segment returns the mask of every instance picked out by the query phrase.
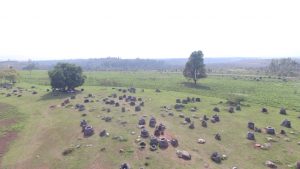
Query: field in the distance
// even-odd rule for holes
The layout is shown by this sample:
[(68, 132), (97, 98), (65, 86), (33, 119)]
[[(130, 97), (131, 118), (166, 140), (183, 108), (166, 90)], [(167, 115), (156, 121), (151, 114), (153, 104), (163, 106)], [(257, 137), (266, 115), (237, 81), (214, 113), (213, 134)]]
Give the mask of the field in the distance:
[[(108, 169), (113, 168), (118, 168), (122, 162), (127, 162), (134, 168), (176, 169), (217, 168), (231, 168), (235, 165), (239, 168), (265, 168), (264, 161), (270, 160), (276, 163), (279, 168), (289, 168), (288, 165), (293, 165), (300, 160), (300, 145), (296, 145), (300, 140), (299, 106), (300, 94), (300, 83), (296, 80), (284, 81), (280, 79), (266, 77), (259, 81), (254, 80), (249, 77), (239, 77), (239, 78), (216, 76), (201, 80), (199, 85), (194, 87), (189, 83), (178, 73), (140, 72), (87, 72), (87, 80), (82, 93), (77, 94), (76, 98), (66, 107), (57, 106), (70, 95), (52, 96), (47, 91), (49, 82), (46, 71), (33, 71), (31, 75), (24, 71), (17, 86), (28, 90), (22, 92), (22, 97), (12, 96), (7, 98), (5, 93), (11, 93), (11, 90), (2, 89), (0, 99), (1, 105), (7, 105), (18, 114), (18, 120), (14, 127), (9, 127), (5, 130), (1, 130), (0, 137), (10, 131), (18, 131), (17, 137), (10, 145), (8, 152), (3, 156), (1, 164), (3, 168), (79, 168), (85, 168), (89, 169), (98, 168)], [(145, 150), (139, 150), (136, 141), (141, 130), (137, 126), (139, 118), (145, 115), (146, 127), (152, 135), (153, 129), (148, 127), (149, 118), (153, 116), (167, 127), (165, 137), (178, 139), (180, 145), (176, 148), (170, 147), (165, 150), (158, 150), (153, 152), (149, 150), (149, 139), (145, 139), (147, 146)], [(102, 99), (112, 94), (124, 95), (116, 89), (132, 87), (137, 87), (137, 94), (125, 94), (143, 98), (145, 105), (140, 112), (135, 112), (134, 108), (121, 101), (120, 108), (103, 104)], [(278, 134), (273, 136), (262, 133), (255, 133), (256, 142), (262, 144), (267, 142), (266, 137), (272, 137), (275, 141), (269, 150), (262, 150), (254, 147), (254, 142), (246, 139), (248, 121), (253, 121), (260, 128), (271, 126), (275, 127), (277, 134), (282, 128), (287, 132), (286, 136)], [(228, 106), (225, 102), (227, 97), (238, 97), (246, 99), (242, 104), (242, 110), (234, 113), (227, 113)], [(220, 108), (220, 123), (214, 123), (208, 122), (208, 128), (202, 128), (200, 119), (204, 114), (210, 117), (215, 114), (212, 110), (216, 106)], [(189, 97), (201, 97), (201, 102), (188, 103), (181, 113), (173, 108), (176, 98), (182, 99)], [(95, 134), (88, 138), (84, 138), (79, 125), (81, 119), (86, 119), (95, 129)], [(210, 155), (216, 151), (229, 157), (220, 164), (216, 164), (210, 160)], [(177, 158), (176, 149), (189, 151), (193, 158), (189, 161)], [(179, 117), (180, 113), (191, 118), (195, 125), (195, 129), (189, 129), (187, 125), (180, 124), (185, 120)], [(289, 119), (292, 123), (292, 129), (285, 128), (279, 125), (285, 119)], [(83, 103), (84, 97), (91, 93), (95, 96), (93, 103)], [(85, 104), (87, 111), (81, 112), (74, 109), (76, 103)], [(283, 106), (287, 108), (288, 116), (280, 115), (278, 109)], [(104, 129), (110, 133), (110, 137), (99, 137), (99, 132)], [(69, 148), (75, 148), (71, 155), (63, 156), (62, 152)], [(215, 133), (220, 133), (222, 137), (221, 142), (214, 139)], [(106, 116), (112, 117), (112, 122), (106, 122), (100, 119)], [(270, 113), (266, 114), (260, 112), (262, 107), (267, 107)], [(196, 142), (200, 138), (206, 139), (206, 144), (200, 144)], [(197, 106), (197, 112), (190, 112), (190, 108)], [(125, 141), (120, 141), (113, 136), (122, 136)], [(124, 114), (120, 110), (123, 105), (127, 110)], [(162, 106), (169, 106), (172, 110), (163, 109)], [(102, 111), (107, 108), (111, 108), (111, 112)], [(157, 88), (163, 91), (159, 93), (155, 92)], [(39, 93), (35, 95), (31, 94), (33, 90)], [(168, 116), (170, 112), (174, 112), (174, 116)], [(10, 116), (0, 116), (8, 120)], [(86, 113), (88, 115), (83, 118), (82, 113)], [(49, 109), (53, 104), (55, 108)], [(120, 148), (125, 151), (120, 153)], [(2, 115), (6, 111), (1, 111)], [(30, 88), (34, 85), (35, 89)]]

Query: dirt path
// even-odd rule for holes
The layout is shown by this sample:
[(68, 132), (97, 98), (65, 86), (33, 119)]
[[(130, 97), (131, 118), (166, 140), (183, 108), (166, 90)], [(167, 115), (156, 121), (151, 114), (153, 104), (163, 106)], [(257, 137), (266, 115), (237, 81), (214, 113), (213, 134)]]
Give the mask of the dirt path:
[[(1, 168), (1, 164), (2, 158), (4, 154), (8, 149), (9, 143), (15, 139), (17, 138), (17, 132), (13, 131), (8, 131), (10, 132), (6, 132), (4, 135), (0, 136), (0, 166)], [(6, 119), (4, 120), (0, 120), (0, 127), (8, 127), (16, 123), (16, 120), (14, 119)]]

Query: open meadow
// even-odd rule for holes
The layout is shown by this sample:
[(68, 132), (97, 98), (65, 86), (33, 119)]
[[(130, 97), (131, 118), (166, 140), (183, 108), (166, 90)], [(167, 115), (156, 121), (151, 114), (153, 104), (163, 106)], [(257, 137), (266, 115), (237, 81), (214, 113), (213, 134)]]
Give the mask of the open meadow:
[[(300, 81), (296, 79), (281, 79), (273, 77), (224, 76), (211, 76), (200, 80), (196, 86), (186, 80), (181, 73), (149, 71), (125, 72), (110, 71), (92, 72), (84, 72), (87, 77), (84, 86), (78, 88), (78, 92), (67, 94), (59, 93), (54, 95), (49, 91), (50, 87), (47, 71), (21, 71), (19, 80), (12, 89), (0, 89), (0, 168), (7, 169), (110, 169), (119, 168), (121, 164), (126, 162), (134, 169), (142, 168), (157, 169), (220, 169), (236, 167), (240, 169), (257, 169), (266, 168), (265, 161), (272, 161), (280, 168), (295, 168), (295, 163), (300, 160)], [(139, 137), (141, 133), (138, 119), (145, 118), (145, 128), (152, 136), (155, 129), (148, 126), (151, 117), (155, 118), (158, 124), (162, 123), (166, 128), (161, 136), (169, 140), (178, 139), (178, 146), (172, 146), (169, 141), (168, 148), (158, 148), (154, 151), (150, 151), (150, 137), (145, 138)], [(94, 135), (85, 138), (79, 123), (84, 119), (94, 128)], [(252, 130), (247, 127), (250, 121), (255, 123), (255, 127), (263, 131), (254, 133), (256, 140), (247, 140), (247, 133)], [(219, 165), (210, 159), (213, 152), (217, 152), (222, 155), (226, 155)], [(176, 150), (187, 151), (191, 156), (191, 160), (186, 160), (177, 157)], [(188, 98), (200, 98), (200, 101), (189, 101), (185, 104), (176, 103), (176, 99), (185, 100)], [(270, 135), (263, 129), (268, 126), (275, 127), (276, 135)], [(286, 119), (291, 120), (291, 128), (281, 126), (282, 121)], [(129, 95), (140, 99), (131, 104), (131, 100), (125, 100)], [(202, 121), (205, 114), (208, 118), (207, 127), (203, 127)], [(287, 114), (283, 115), (279, 113), (281, 107), (286, 108)], [(216, 113), (221, 121), (211, 121)], [(174, 109), (176, 104), (184, 105), (183, 109)], [(231, 105), (234, 109), (233, 114), (227, 111)], [(214, 139), (217, 132), (221, 136), (220, 140)], [(136, 89), (135, 93), (128, 91), (132, 86)], [(106, 133), (102, 137), (98, 134), (105, 129)], [(204, 144), (199, 144), (198, 139), (206, 140)], [(141, 142), (146, 143), (146, 148), (141, 148)], [(143, 102), (140, 111), (135, 108)], [(79, 110), (78, 105), (83, 105), (84, 109)], [(263, 107), (267, 109), (266, 113), (261, 112)], [(281, 130), (285, 130), (285, 134), (280, 134)], [(212, 110), (217, 107), (219, 112)], [(227, 101), (233, 102), (230, 106)], [(190, 127), (193, 123), (194, 128)]]

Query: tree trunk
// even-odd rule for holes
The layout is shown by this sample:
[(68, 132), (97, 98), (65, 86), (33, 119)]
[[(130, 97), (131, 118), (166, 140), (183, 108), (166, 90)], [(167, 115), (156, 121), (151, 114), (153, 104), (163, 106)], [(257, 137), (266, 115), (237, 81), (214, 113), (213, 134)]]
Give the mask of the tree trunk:
[(193, 79), (194, 81), (195, 86), (197, 82), (197, 79)]
[(194, 80), (193, 78), (194, 81), (195, 86), (197, 82), (197, 70), (195, 68), (194, 73)]

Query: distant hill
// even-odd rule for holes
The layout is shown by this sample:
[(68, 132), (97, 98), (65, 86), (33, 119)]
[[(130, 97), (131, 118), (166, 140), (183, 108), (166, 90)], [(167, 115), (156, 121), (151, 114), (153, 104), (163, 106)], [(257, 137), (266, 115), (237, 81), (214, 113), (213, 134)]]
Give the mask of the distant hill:
[[(61, 62), (66, 62), (76, 64), (82, 67), (86, 70), (163, 70), (178, 69), (182, 69), (187, 61), (187, 58), (182, 58), (160, 59), (131, 59), (109, 58), (101, 58), (97, 59), (84, 59), (62, 60), (32, 61), (38, 69), (48, 70), (52, 68), (56, 63)], [(207, 67), (213, 69), (217, 69), (221, 68), (224, 69), (231, 68), (229, 69), (238, 68), (263, 68), (269, 65), (272, 59), (250, 58), (239, 58), (230, 57), (226, 58), (204, 58), (204, 61)], [(2, 61), (0, 64), (0, 68), (5, 68), (11, 66), (17, 69), (23, 69), (29, 63), (25, 61)], [(300, 59), (296, 58), (295, 60), (300, 63)]]

